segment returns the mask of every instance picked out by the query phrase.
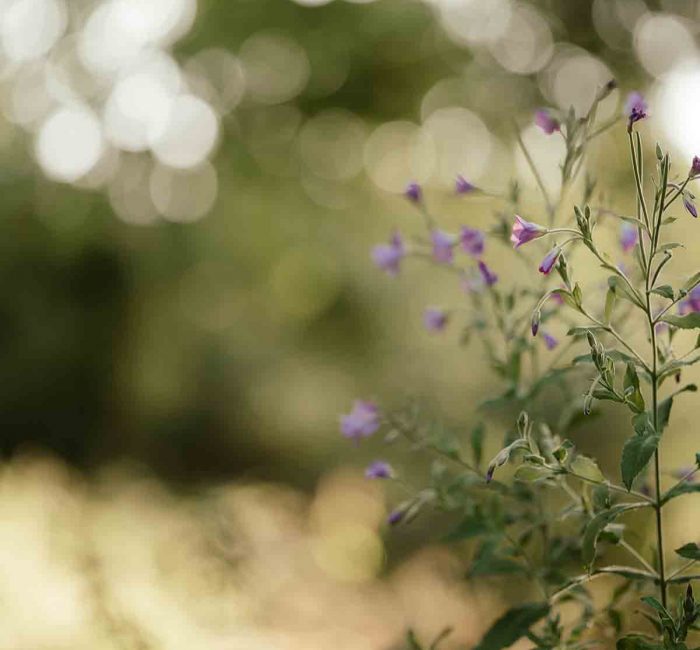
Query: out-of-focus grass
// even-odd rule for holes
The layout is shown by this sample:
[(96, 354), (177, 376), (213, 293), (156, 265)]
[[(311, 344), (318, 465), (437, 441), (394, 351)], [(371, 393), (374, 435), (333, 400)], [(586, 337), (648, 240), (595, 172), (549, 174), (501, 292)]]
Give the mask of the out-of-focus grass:
[(328, 475), (310, 497), (278, 484), (227, 484), (192, 497), (177, 497), (135, 468), (113, 468), (89, 486), (57, 460), (26, 456), (2, 467), (0, 478), (0, 647), (6, 650), (131, 648), (277, 650), (380, 650), (398, 646), (407, 625), (415, 625), (420, 637), (428, 639), (448, 625), (456, 628), (446, 648), (473, 643), (500, 608), (496, 594), (484, 585), (473, 587), (460, 580), (461, 563), (444, 548), (427, 548), (384, 576), (384, 546), (378, 529), (386, 514), (382, 491), (353, 472), (341, 471)]

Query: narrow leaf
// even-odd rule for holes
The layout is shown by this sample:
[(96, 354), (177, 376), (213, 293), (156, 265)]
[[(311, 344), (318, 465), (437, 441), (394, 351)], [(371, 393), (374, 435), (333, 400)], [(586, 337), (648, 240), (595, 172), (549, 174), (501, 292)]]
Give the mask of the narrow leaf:
[(676, 554), (687, 559), (700, 560), (700, 546), (696, 543), (688, 543), (683, 546), (675, 550)]
[(529, 628), (546, 616), (549, 611), (549, 605), (545, 603), (528, 603), (511, 609), (495, 622), (483, 638), (475, 650), (501, 650), (508, 647), (527, 634)]
[(679, 316), (670, 314), (665, 315), (662, 320), (680, 329), (695, 329), (700, 328), (700, 312), (693, 312), (683, 316)]
[(649, 419), (647, 412), (634, 416), (633, 423), (636, 433), (628, 439), (623, 448), (621, 463), (621, 471), (623, 484), (630, 490), (635, 479), (645, 467), (657, 449), (660, 437), (655, 431)]
[(584, 531), (582, 543), (582, 560), (587, 567), (591, 568), (596, 554), (596, 546), (601, 532), (620, 515), (630, 508), (630, 504), (619, 504), (607, 510), (602, 511), (592, 518), (588, 523)]

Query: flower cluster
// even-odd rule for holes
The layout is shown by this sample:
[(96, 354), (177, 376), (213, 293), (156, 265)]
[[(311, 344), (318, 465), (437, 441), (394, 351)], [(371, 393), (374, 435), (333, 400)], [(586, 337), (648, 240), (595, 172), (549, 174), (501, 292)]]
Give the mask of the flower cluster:
[[(674, 612), (667, 607), (673, 592), (700, 577), (687, 571), (700, 559), (700, 547), (692, 541), (676, 550), (678, 567), (667, 571), (671, 559), (664, 549), (662, 508), (677, 496), (700, 492), (700, 451), (691, 466), (664, 472), (676, 482), (663, 490), (659, 442), (669, 423), (674, 400), (698, 390), (694, 384), (679, 385), (683, 368), (700, 362), (700, 346), (683, 351), (678, 331), (700, 329), (700, 271), (677, 287), (666, 276), (666, 269), (680, 245), (668, 240), (669, 212), (682, 205), (692, 217), (698, 217), (689, 183), (700, 177), (700, 157), (694, 157), (684, 181), (672, 181), (670, 157), (657, 144), (653, 204), (644, 191), (642, 136), (634, 127), (650, 114), (643, 95), (631, 92), (620, 115), (601, 125), (596, 123), (597, 106), (617, 85), (612, 81), (601, 88), (586, 116), (538, 109), (533, 122), (548, 135), (559, 133), (566, 144), (560, 195), (554, 202), (540, 183), (544, 207), (536, 222), (523, 219), (518, 190), (496, 195), (507, 202), (489, 233), (495, 246), (505, 244), (533, 273), (508, 287), (485, 262), (486, 232), (464, 225), (456, 235), (439, 227), (427, 208), (423, 187), (411, 182), (404, 195), (423, 215), (427, 232), (408, 245), (398, 232), (371, 253), (377, 267), (395, 276), (404, 257), (412, 257), (455, 270), (471, 304), (465, 309), (427, 308), (422, 319), (428, 332), (442, 332), (464, 312), (462, 342), (475, 335), (483, 344), (491, 368), (503, 384), (502, 392), (478, 405), (481, 419), (466, 437), (412, 405), (396, 412), (382, 412), (372, 401), (358, 400), (340, 423), (341, 433), (357, 443), (386, 427), (388, 441), (404, 438), (412, 447), (434, 455), (428, 487), (414, 491), (402, 480), (395, 481), (412, 493), (387, 516), (389, 526), (406, 525), (430, 505), (455, 518), (454, 529), (444, 538), (453, 544), (467, 540), (477, 543), (469, 575), (522, 575), (538, 587), (538, 600), (517, 606), (496, 622), (479, 647), (501, 648), (525, 636), (540, 650), (563, 648), (582, 650), (592, 642), (580, 632), (607, 626), (607, 637), (616, 636), (619, 650), (686, 650), (689, 634), (700, 619), (700, 608), (690, 587), (678, 594), (680, 606)], [(587, 181), (577, 205), (565, 204), (592, 139), (623, 120), (626, 124), (632, 169), (634, 216), (620, 215), (608, 207), (590, 207), (594, 186)], [(580, 417), (591, 414), (599, 401), (609, 401), (629, 411), (632, 430), (622, 449), (619, 472), (621, 484), (606, 476), (593, 458), (579, 453), (570, 437)], [(502, 417), (519, 412), (514, 430), (509, 430), (489, 463), (484, 462), (488, 413), (496, 411)], [(624, 630), (620, 611), (640, 595), (658, 632), (656, 637)], [(655, 541), (636, 548), (638, 540), (628, 534), (621, 517), (631, 511), (654, 511)], [(616, 575), (630, 582), (597, 610), (586, 584), (598, 575)], [(569, 259), (576, 258), (576, 272), (590, 262), (610, 274), (601, 290), (582, 287)], [(394, 479), (397, 472), (384, 460), (376, 460), (365, 469), (368, 479)], [(557, 607), (566, 600), (581, 605), (573, 625), (563, 624)], [(605, 250), (597, 233), (612, 221), (618, 245), (614, 253)], [(610, 545), (627, 554), (631, 565), (605, 562)], [(482, 191), (458, 175), (454, 192), (460, 196)], [(540, 177), (524, 144), (518, 140), (536, 179)], [(543, 345), (550, 352), (547, 365), (537, 361)], [(561, 344), (556, 328), (566, 331), (567, 345)], [(562, 507), (551, 496), (556, 489), (562, 494)]]

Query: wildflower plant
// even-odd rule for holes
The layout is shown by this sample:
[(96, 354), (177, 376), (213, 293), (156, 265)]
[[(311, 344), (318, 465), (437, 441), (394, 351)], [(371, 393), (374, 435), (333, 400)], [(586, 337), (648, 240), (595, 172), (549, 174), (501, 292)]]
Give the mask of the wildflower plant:
[[(687, 649), (700, 621), (700, 603), (695, 601), (691, 584), (700, 577), (692, 568), (700, 559), (700, 546), (691, 540), (674, 551), (664, 546), (664, 507), (679, 496), (699, 492), (700, 453), (663, 489), (659, 447), (662, 436), (669, 436), (673, 401), (698, 389), (682, 382), (683, 369), (700, 361), (700, 337), (691, 343), (682, 331), (700, 329), (700, 271), (679, 284), (669, 279), (674, 255), (682, 251), (671, 226), (679, 215), (697, 217), (690, 186), (700, 175), (700, 158), (675, 174), (668, 154), (657, 143), (654, 173), (647, 179), (640, 128), (650, 112), (642, 95), (631, 92), (622, 115), (600, 123), (596, 109), (615, 87), (614, 81), (601, 88), (586, 116), (540, 109), (534, 121), (548, 136), (564, 138), (559, 196), (551, 197), (523, 141), (518, 142), (542, 193), (543, 215), (532, 221), (521, 216), (520, 190), (513, 182), (487, 236), (469, 225), (456, 235), (440, 228), (419, 185), (410, 183), (405, 196), (422, 216), (427, 234), (408, 243), (398, 232), (372, 252), (376, 265), (394, 275), (406, 259), (425, 261), (452, 271), (472, 305), (460, 341), (476, 337), (484, 347), (490, 366), (501, 381), (501, 392), (477, 407), (475, 428), (466, 435), (447, 426), (414, 401), (397, 410), (383, 409), (369, 401), (359, 401), (341, 421), (341, 433), (358, 442), (383, 429), (387, 445), (402, 441), (432, 457), (429, 482), (423, 488), (410, 488), (386, 461), (375, 461), (366, 471), (367, 478), (398, 481), (409, 494), (388, 516), (389, 526), (407, 525), (428, 506), (444, 512), (453, 525), (442, 540), (469, 550), (468, 577), (521, 576), (533, 592), (494, 623), (478, 645), (478, 650), (499, 650), (526, 636), (535, 648), (579, 648), (616, 643), (618, 649)], [(580, 192), (575, 184), (591, 142), (603, 131), (625, 125), (635, 192), (631, 215), (622, 215), (593, 203), (596, 182), (587, 176)], [(605, 476), (595, 459), (579, 452), (569, 436), (583, 422), (595, 415), (604, 400), (629, 413), (629, 434), (621, 449), (618, 476)], [(509, 246), (517, 263), (524, 263), (530, 275), (508, 286), (482, 257), (490, 246)], [(496, 413), (510, 413), (514, 424), (506, 429), (499, 452), (487, 463), (483, 454)], [(434, 334), (456, 327), (457, 311), (433, 306), (424, 313), (424, 325)], [(574, 258), (580, 268), (594, 263), (609, 276), (600, 290), (582, 284), (571, 262)], [(615, 576), (617, 585), (603, 604), (594, 601), (588, 584), (602, 576)], [(622, 264), (602, 244), (601, 226), (612, 221), (618, 229)], [(459, 197), (484, 192), (459, 175), (454, 190)], [(641, 544), (634, 530), (648, 523), (654, 532), (652, 546)], [(644, 629), (630, 629), (628, 610), (639, 607)], [(560, 615), (563, 603), (574, 604), (575, 617)], [(423, 648), (412, 631), (406, 640), (412, 649)], [(565, 343), (551, 333), (554, 328), (567, 330)], [(435, 648), (448, 636), (446, 631), (428, 647)]]

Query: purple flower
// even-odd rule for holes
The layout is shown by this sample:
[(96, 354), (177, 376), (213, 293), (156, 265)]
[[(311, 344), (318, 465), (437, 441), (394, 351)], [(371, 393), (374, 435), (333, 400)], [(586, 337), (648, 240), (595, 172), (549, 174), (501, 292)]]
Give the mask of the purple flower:
[(461, 231), (460, 239), (463, 250), (473, 257), (479, 257), (483, 253), (485, 240), (484, 235), (480, 230), (471, 228), (464, 226)]
[(478, 264), (479, 271), (484, 282), (488, 286), (493, 286), (498, 280), (498, 276), (488, 268), (488, 267), (483, 261), (479, 261)]
[(689, 194), (685, 192), (683, 194), (683, 204), (686, 209), (694, 218), (698, 218), (698, 213), (695, 205), (693, 200)]
[(553, 117), (547, 109), (538, 109), (535, 114), (535, 124), (539, 127), (548, 135), (560, 130), (560, 124), (558, 120)]
[(559, 246), (555, 246), (552, 250), (549, 251), (541, 263), (539, 267), (539, 271), (545, 275), (549, 274), (556, 263), (558, 259), (561, 252), (561, 248)]
[(400, 263), (405, 254), (404, 244), (400, 234), (395, 231), (389, 243), (375, 246), (372, 251), (372, 258), (375, 264), (381, 269), (390, 275), (396, 275), (399, 271), (400, 267)]
[(620, 231), (620, 242), (623, 252), (627, 253), (633, 249), (638, 244), (638, 231), (636, 227), (629, 223), (623, 221)]
[(394, 526), (401, 522), (405, 516), (406, 512), (404, 508), (397, 508), (389, 513), (387, 519), (387, 523), (392, 526)]
[(631, 131), (633, 124), (647, 117), (648, 106), (643, 96), (639, 92), (635, 91), (628, 95), (625, 106), (625, 114), (628, 118), (628, 131)]
[(436, 262), (448, 264), (451, 263), (453, 259), (453, 249), (454, 241), (452, 235), (440, 230), (436, 229), (431, 232), (431, 236), (433, 248), (433, 257)]
[(694, 156), (692, 162), (690, 171), (690, 175), (693, 176), (700, 174), (700, 157), (696, 156)]
[(411, 203), (417, 204), (421, 202), (422, 198), (422, 189), (420, 185), (415, 182), (409, 183), (404, 191), (404, 195)]
[(475, 190), (475, 186), (465, 179), (462, 175), (458, 175), (456, 179), (455, 186), (455, 190), (457, 194), (467, 194)]
[[(697, 467), (682, 467), (677, 469), (672, 472), (672, 476), (677, 480), (681, 480), (685, 479), (689, 483), (695, 483), (697, 480), (697, 475), (693, 473), (696, 471)], [(684, 477), (688, 477), (687, 479)]]
[(700, 284), (691, 290), (683, 301), (679, 305), (679, 311), (681, 315), (693, 312), (700, 312)]
[(528, 242), (543, 236), (548, 233), (547, 228), (535, 223), (524, 220), (519, 215), (515, 215), (515, 221), (513, 225), (510, 240), (514, 245), (514, 249)]
[(496, 466), (493, 464), (488, 467), (486, 475), (486, 483), (490, 483), (493, 478), (495, 472)]
[(364, 400), (355, 400), (352, 411), (348, 414), (341, 416), (340, 430), (343, 436), (353, 439), (357, 442), (362, 438), (371, 436), (379, 429), (380, 425), (379, 411), (377, 406), (372, 402)]
[(440, 332), (446, 327), (449, 317), (447, 312), (438, 308), (427, 308), (424, 313), (424, 325), (427, 330), (433, 332)]
[(548, 333), (543, 331), (542, 334), (543, 339), (548, 350), (552, 350), (557, 346), (559, 342), (555, 337)]
[(378, 460), (371, 463), (365, 470), (365, 477), (371, 479), (388, 479), (393, 478), (394, 474), (393, 468), (387, 462)]

